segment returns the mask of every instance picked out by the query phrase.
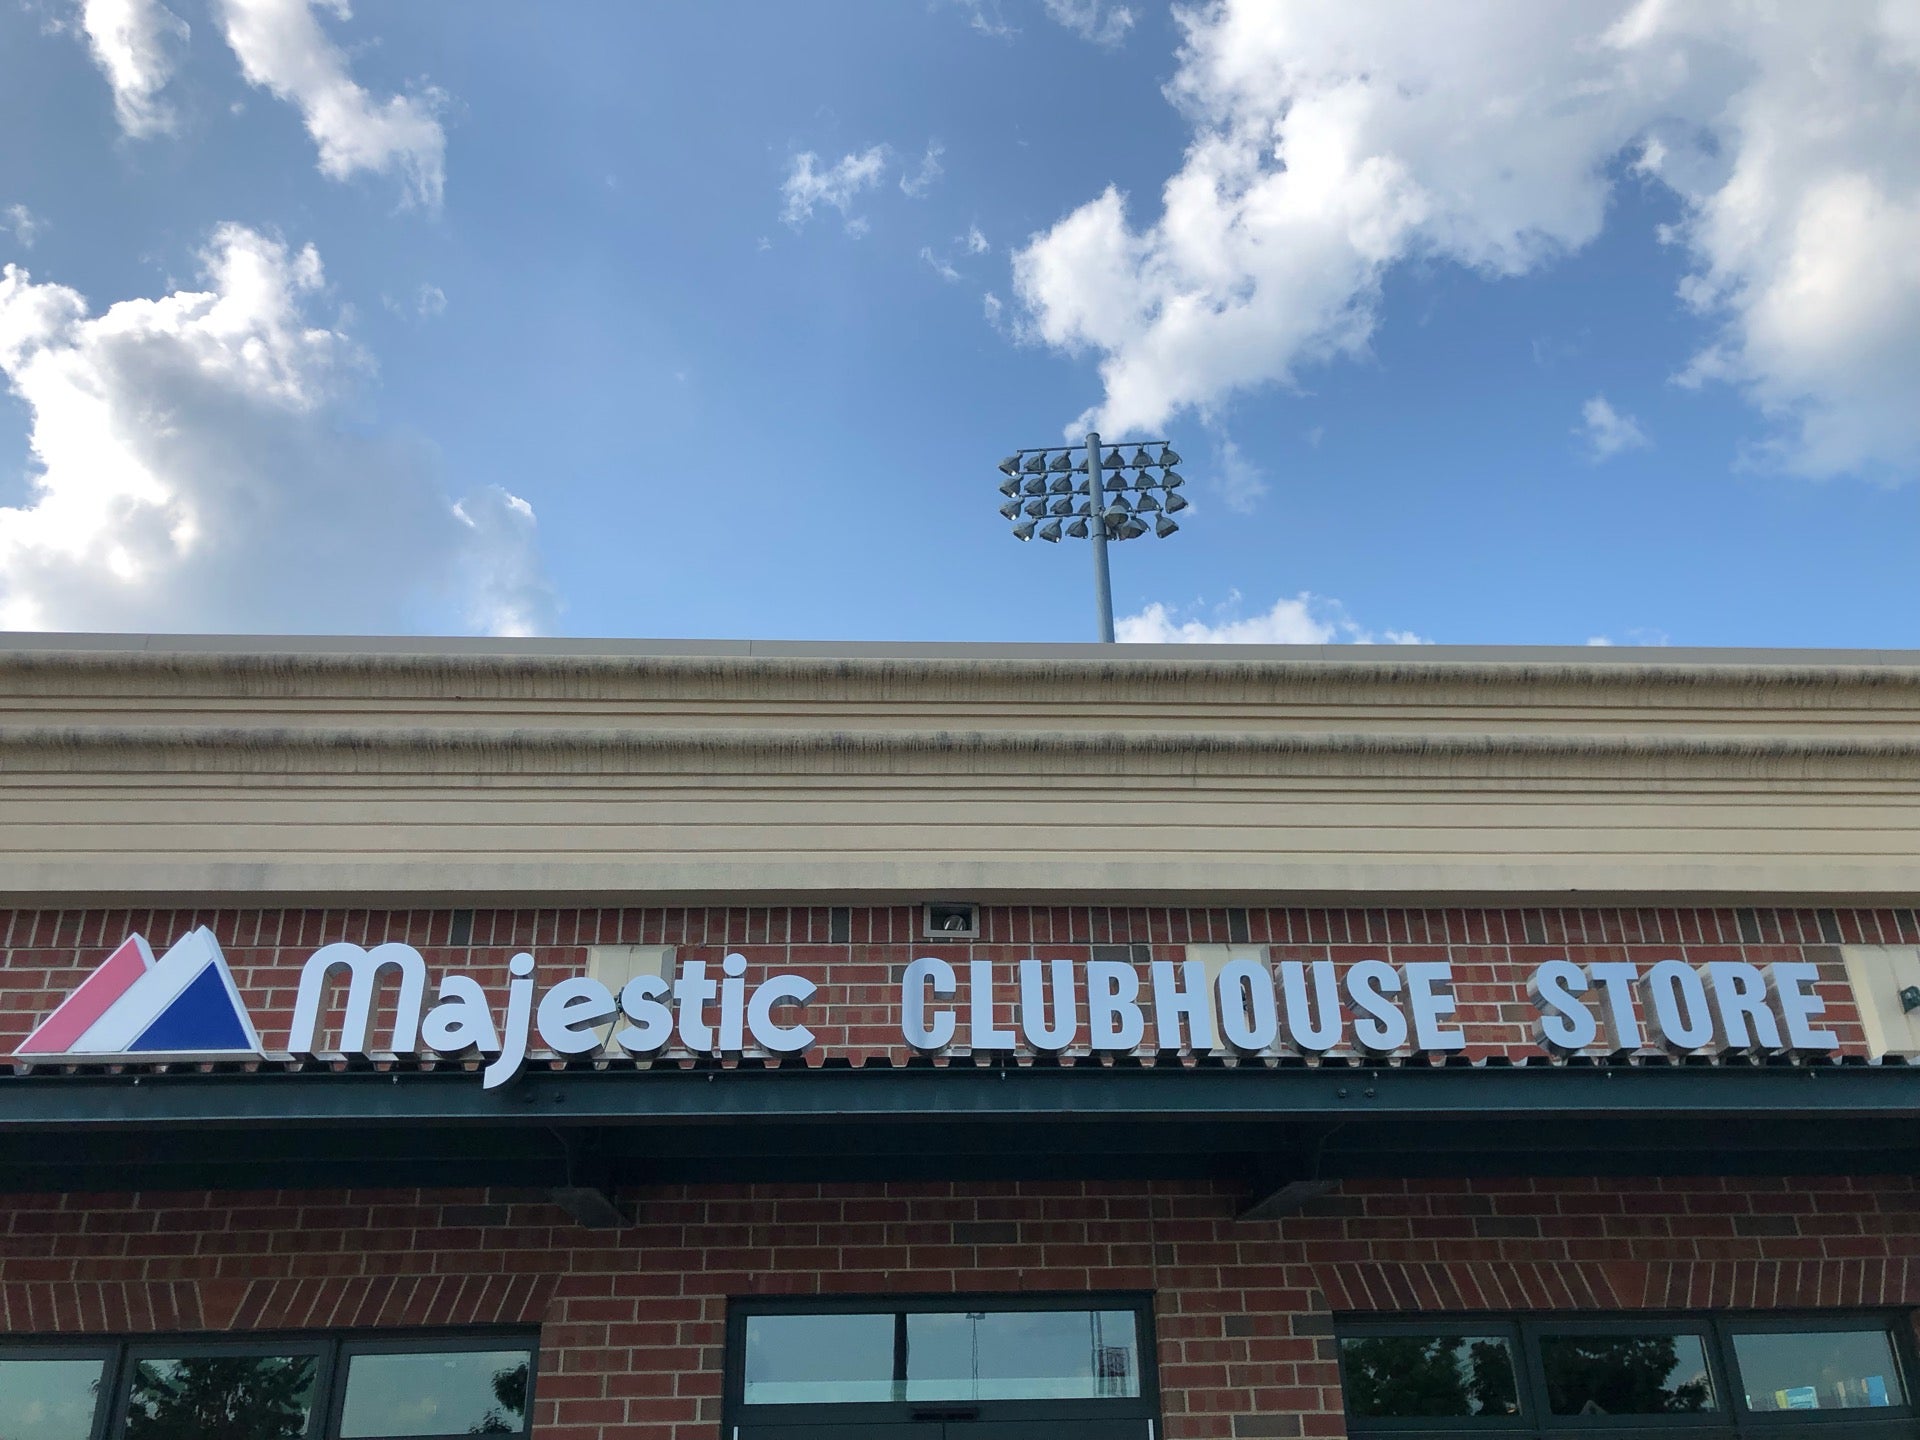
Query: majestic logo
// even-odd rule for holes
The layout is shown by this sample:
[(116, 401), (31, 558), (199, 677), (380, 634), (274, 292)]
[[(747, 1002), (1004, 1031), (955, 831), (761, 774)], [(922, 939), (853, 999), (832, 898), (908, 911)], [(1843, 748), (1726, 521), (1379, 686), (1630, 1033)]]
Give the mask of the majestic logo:
[(203, 926), (183, 937), (157, 962), (145, 938), (131, 934), (15, 1051), (20, 1058), (137, 1056), (141, 1058), (255, 1056), (264, 1053), (215, 936)]

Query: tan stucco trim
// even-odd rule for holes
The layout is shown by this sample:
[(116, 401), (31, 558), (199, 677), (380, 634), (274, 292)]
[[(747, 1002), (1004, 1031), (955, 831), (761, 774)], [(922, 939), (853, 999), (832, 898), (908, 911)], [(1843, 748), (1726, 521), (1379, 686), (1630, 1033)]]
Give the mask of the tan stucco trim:
[(0, 639), (0, 899), (32, 904), (91, 900), (379, 902), (891, 899), (1448, 902), (1581, 900), (1908, 903), (1920, 885), (1920, 661), (1912, 653), (1497, 651), (1146, 647), (651, 646), (604, 642)]

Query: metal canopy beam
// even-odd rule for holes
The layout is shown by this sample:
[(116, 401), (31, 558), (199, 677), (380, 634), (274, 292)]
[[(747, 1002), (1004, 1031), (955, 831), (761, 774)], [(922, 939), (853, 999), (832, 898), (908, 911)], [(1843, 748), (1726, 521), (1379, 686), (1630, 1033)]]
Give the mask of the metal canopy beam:
[(1600, 1069), (977, 1068), (575, 1071), (531, 1075), (512, 1087), (486, 1092), (472, 1074), (381, 1071), (117, 1076), (40, 1074), (0, 1077), (0, 1190), (336, 1187), (363, 1183), (613, 1189), (637, 1184), (796, 1180), (1208, 1178), (1250, 1186), (1255, 1207), (1298, 1200), (1297, 1181), (1389, 1176), (1890, 1173), (1920, 1169), (1920, 1074), (1900, 1066)]
[(0, 1078), (0, 1132), (47, 1127), (101, 1130), (162, 1124), (205, 1126), (299, 1126), (375, 1120), (459, 1124), (669, 1124), (697, 1122), (772, 1125), (858, 1118), (1053, 1117), (1088, 1122), (1167, 1119), (1370, 1121), (1618, 1116), (1644, 1120), (1665, 1116), (1920, 1117), (1920, 1071), (1906, 1066), (1784, 1066), (1236, 1068), (1124, 1067), (680, 1068), (581, 1070), (529, 1074), (513, 1085), (489, 1091), (467, 1072), (337, 1071), (138, 1075), (18, 1075)]

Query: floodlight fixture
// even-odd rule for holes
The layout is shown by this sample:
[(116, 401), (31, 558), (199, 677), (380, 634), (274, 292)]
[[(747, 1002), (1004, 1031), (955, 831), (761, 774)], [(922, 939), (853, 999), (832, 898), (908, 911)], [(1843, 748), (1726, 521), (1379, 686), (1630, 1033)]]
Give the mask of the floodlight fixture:
[(1000, 509), (1018, 539), (1057, 542), (1064, 537), (1092, 540), (1100, 641), (1111, 643), (1115, 636), (1106, 542), (1136, 539), (1149, 533), (1148, 515), (1153, 517), (1152, 532), (1163, 539), (1180, 529), (1169, 514), (1189, 507), (1187, 500), (1173, 492), (1186, 482), (1172, 467), (1181, 460), (1167, 440), (1130, 442), (1131, 460), (1121, 446), (1104, 449), (1097, 433), (1089, 433), (1084, 444), (1020, 450), (999, 462), (1000, 493), (1010, 498)]

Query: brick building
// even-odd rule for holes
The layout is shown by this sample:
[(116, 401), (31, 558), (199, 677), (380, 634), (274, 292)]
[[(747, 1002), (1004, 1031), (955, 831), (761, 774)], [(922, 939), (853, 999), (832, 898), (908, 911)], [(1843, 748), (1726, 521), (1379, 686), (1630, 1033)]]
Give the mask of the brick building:
[(11, 637), (0, 654), (0, 1334), (0, 1434), (11, 1440), (317, 1440), (530, 1433), (539, 1440), (1311, 1436), (1913, 1436), (1920, 1274), (1920, 1011), (1915, 862), (1920, 856), (1920, 668), (1904, 655), (402, 642)]

